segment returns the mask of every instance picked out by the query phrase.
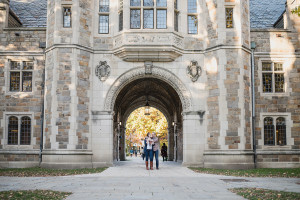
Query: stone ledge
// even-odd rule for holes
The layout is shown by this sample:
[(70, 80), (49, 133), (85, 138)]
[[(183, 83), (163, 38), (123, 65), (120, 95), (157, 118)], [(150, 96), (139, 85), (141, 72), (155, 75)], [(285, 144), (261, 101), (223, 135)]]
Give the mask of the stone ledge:
[(23, 154), (28, 155), (39, 155), (39, 150), (0, 150), (0, 155), (3, 154), (10, 154), (21, 155), (25, 155)]
[(7, 31), (45, 31), (48, 29), (45, 27), (13, 27), (11, 28), (5, 28), (2, 30)]

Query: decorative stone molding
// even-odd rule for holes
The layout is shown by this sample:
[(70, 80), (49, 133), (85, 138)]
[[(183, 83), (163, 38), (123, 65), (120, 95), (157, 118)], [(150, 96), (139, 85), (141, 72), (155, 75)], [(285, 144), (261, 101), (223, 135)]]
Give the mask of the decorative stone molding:
[(96, 68), (95, 72), (97, 77), (103, 82), (109, 77), (110, 73), (110, 66), (106, 64), (108, 63), (105, 61), (101, 61), (100, 60), (99, 65), (96, 66)]
[(152, 69), (152, 74), (145, 74), (145, 68), (144, 66), (142, 67), (138, 67), (130, 70), (125, 73), (118, 78), (113, 84), (110, 88), (108, 92), (105, 100), (104, 109), (106, 111), (113, 111), (114, 107), (114, 104), (117, 97), (120, 92), (126, 85), (135, 80), (145, 78), (156, 78), (166, 82), (167, 83), (174, 88), (180, 98), (183, 107), (183, 111), (187, 112), (191, 110), (192, 103), (191, 98), (191, 94), (189, 91), (182, 82), (176, 75), (169, 71), (165, 69), (159, 67), (153, 66)]
[(144, 67), (145, 65), (145, 74), (152, 74), (152, 71), (153, 63), (148, 61), (149, 62), (145, 62)]
[(135, 33), (129, 32), (131, 33), (124, 33), (115, 37), (113, 40), (114, 50), (114, 55), (115, 55), (126, 61), (160, 61), (168, 62), (173, 61), (178, 57), (182, 55), (181, 51), (183, 48), (183, 38), (180, 36), (171, 32), (161, 33), (140, 33), (142, 32)]
[(194, 82), (196, 82), (201, 75), (202, 71), (201, 67), (198, 64), (198, 62), (193, 60), (192, 62), (191, 60), (191, 64), (187, 67), (187, 74), (191, 79)]

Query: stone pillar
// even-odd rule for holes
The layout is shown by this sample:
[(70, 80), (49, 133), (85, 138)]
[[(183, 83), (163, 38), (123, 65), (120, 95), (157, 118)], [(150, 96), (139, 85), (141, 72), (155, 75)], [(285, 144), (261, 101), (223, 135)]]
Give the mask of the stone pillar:
[(174, 129), (172, 125), (169, 125), (168, 132), (168, 160), (173, 161), (174, 159), (174, 150), (175, 146), (174, 133)]
[(200, 115), (196, 112), (187, 112), (183, 113), (183, 161), (182, 165), (187, 166), (192, 166), (203, 167), (203, 157), (205, 141), (205, 129), (203, 124), (203, 120)]
[(7, 27), (8, 27), (8, 23), (9, 7), (9, 0), (0, 0), (0, 31)]
[(125, 161), (126, 159), (126, 146), (125, 137), (126, 129), (127, 128), (121, 127), (120, 131), (119, 146), (119, 157), (120, 161)]
[(93, 112), (92, 121), (92, 145), (93, 153), (92, 160), (93, 166), (94, 168), (101, 167), (108, 167), (113, 165), (113, 113), (109, 112), (101, 112), (97, 111), (99, 112)]

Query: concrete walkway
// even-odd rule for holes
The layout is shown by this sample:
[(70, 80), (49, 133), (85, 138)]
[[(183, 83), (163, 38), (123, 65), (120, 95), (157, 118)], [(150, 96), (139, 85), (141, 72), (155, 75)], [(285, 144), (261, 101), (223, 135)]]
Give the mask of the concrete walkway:
[(13, 190), (24, 190), (47, 189), (59, 191), (65, 191), (74, 193), (67, 199), (78, 200), (94, 199), (113, 200), (149, 200), (161, 200), (170, 199), (174, 200), (203, 199), (226, 199), (231, 200), (243, 198), (228, 191), (228, 188), (239, 187), (257, 187), (269, 189), (300, 192), (300, 179), (274, 178), (244, 178), (214, 175), (201, 174), (195, 173), (177, 163), (171, 162), (160, 162), (161, 166), (159, 170), (147, 171), (144, 166), (144, 162), (140, 157), (136, 158), (134, 157), (125, 162), (116, 162), (114, 167), (108, 169), (102, 173), (98, 174), (81, 175), (60, 177), (35, 177), (31, 178), (5, 177), (0, 177), (0, 191)]

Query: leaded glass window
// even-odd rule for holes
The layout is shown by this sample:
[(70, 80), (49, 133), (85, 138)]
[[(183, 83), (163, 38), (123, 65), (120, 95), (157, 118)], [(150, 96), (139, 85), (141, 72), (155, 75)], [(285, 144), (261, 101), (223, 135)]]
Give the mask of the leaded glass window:
[(12, 117), (9, 117), (8, 122), (8, 144), (11, 145), (17, 145), (18, 143), (18, 118), (14, 116), (10, 116)]
[(283, 64), (281, 63), (263, 62), (262, 65), (262, 74), (263, 92), (266, 93), (273, 93), (273, 92), (277, 93), (281, 93), (285, 92), (285, 81), (283, 68)]
[(285, 119), (286, 118), (280, 117), (276, 119), (276, 137), (277, 145), (286, 145), (286, 126)]
[(167, 10), (157, 10), (157, 29), (166, 29), (167, 27), (166, 20), (167, 22)]
[(141, 6), (141, 0), (130, 0), (130, 6), (139, 6), (137, 7)]
[(33, 66), (33, 62), (17, 62), (13, 61), (9, 64), (11, 64), (10, 71), (10, 91), (13, 92), (18, 92), (22, 91), (24, 92), (28, 92), (32, 91), (32, 85), (33, 73), (32, 71), (34, 67)]
[(131, 9), (130, 12), (130, 27), (133, 29), (137, 29), (141, 28), (141, 10), (139, 9)]
[(188, 34), (197, 34), (198, 32), (198, 25), (197, 8), (197, 0), (188, 0), (188, 18), (187, 22), (188, 26)]
[(286, 145), (286, 121), (284, 117), (276, 117), (278, 118), (272, 117), (265, 117), (264, 120), (264, 144), (266, 145), (270, 145), (274, 146), (275, 145)]
[(67, 28), (71, 27), (71, 8), (69, 7), (64, 7), (63, 10), (63, 27)]
[(154, 1), (152, 0), (143, 0), (143, 6), (148, 7), (153, 7), (154, 5)]
[(20, 145), (30, 145), (31, 139), (31, 119), (28, 117), (26, 116), (21, 118), (21, 126), (20, 141)]
[(167, 7), (167, 0), (156, 0), (157, 7)]
[(144, 28), (147, 29), (147, 28), (149, 29), (153, 29), (154, 27), (154, 11), (151, 9), (147, 10), (144, 10), (144, 14), (143, 18)]
[(197, 0), (188, 0), (188, 13), (197, 13)]
[(188, 16), (188, 33), (191, 34), (197, 34), (197, 30), (198, 24), (197, 16), (193, 15), (194, 16)]
[(179, 17), (178, 5), (177, 0), (174, 0), (174, 30), (177, 31), (178, 31), (178, 27)]
[(99, 15), (99, 33), (101, 34), (105, 34), (109, 33), (109, 16), (107, 15)]
[(267, 118), (264, 118), (264, 144), (267, 145), (275, 145), (274, 128), (273, 122), (273, 118), (269, 117), (265, 117)]
[(109, 12), (109, 0), (100, 0), (99, 12)]
[(31, 118), (27, 116), (9, 116), (8, 119), (8, 139), (7, 144), (10, 145), (30, 145), (31, 143), (31, 131), (32, 127), (31, 122)]
[(226, 28), (233, 28), (233, 8), (225, 8), (226, 16)]
[(124, 10), (120, 11), (119, 16), (119, 31), (122, 31), (123, 29), (123, 11)]
[(130, 11), (130, 28), (133, 29), (140, 29), (141, 27), (144, 29), (166, 29), (167, 27), (167, 0), (142, 0), (144, 1), (138, 0), (131, 0), (130, 3), (131, 8)]

